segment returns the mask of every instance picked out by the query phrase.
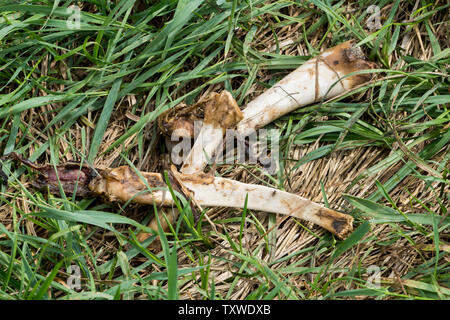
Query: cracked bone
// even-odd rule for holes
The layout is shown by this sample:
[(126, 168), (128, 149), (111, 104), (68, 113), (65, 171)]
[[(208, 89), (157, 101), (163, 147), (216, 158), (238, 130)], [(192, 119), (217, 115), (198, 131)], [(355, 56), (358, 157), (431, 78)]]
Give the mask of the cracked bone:
[[(184, 174), (179, 172), (172, 166), (170, 173), (175, 178), (171, 186), (181, 194), (186, 193), (176, 186), (181, 185), (182, 189), (188, 190), (189, 195), (197, 205), (212, 207), (218, 206), (223, 207), (244, 208), (246, 197), (247, 197), (247, 209), (281, 214), (299, 218), (317, 224), (340, 238), (345, 238), (352, 229), (353, 217), (325, 207), (297, 195), (265, 186), (244, 183), (225, 178), (217, 177), (202, 173), (198, 174)], [(122, 166), (115, 168), (94, 168), (89, 166), (72, 163), (61, 164), (56, 166), (50, 165), (37, 165), (26, 159), (16, 154), (11, 154), (0, 159), (11, 159), (20, 161), (40, 173), (36, 180), (38, 183), (34, 185), (40, 188), (47, 188), (51, 193), (58, 194), (60, 184), (65, 193), (73, 193), (76, 187), (76, 196), (83, 197), (95, 195), (111, 201), (126, 202), (130, 201), (135, 203), (151, 205), (174, 206), (174, 201), (161, 173), (137, 172), (129, 166)], [(0, 176), (5, 180), (5, 174), (0, 171)]]
[[(238, 137), (244, 137), (284, 115), (306, 105), (337, 96), (372, 79), (370, 74), (359, 74), (346, 77), (349, 73), (373, 68), (375, 64), (365, 61), (363, 51), (358, 47), (353, 47), (353, 41), (348, 41), (328, 49), (306, 62), (249, 103), (242, 111), (243, 118), (236, 126), (235, 132)], [(193, 147), (194, 153), (204, 149), (211, 159), (220, 145), (223, 137), (218, 133), (210, 136), (208, 140), (196, 140)], [(194, 159), (187, 157), (181, 171), (185, 173), (202, 172), (207, 164), (207, 157), (198, 157)], [(228, 107), (225, 111), (233, 110)]]

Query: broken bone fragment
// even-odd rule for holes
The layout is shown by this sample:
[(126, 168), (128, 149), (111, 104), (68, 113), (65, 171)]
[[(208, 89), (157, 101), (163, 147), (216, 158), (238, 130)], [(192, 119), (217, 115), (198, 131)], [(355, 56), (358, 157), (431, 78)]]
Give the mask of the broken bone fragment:
[(211, 93), (204, 104), (204, 117), (201, 129), (191, 150), (185, 159), (181, 168), (181, 172), (189, 174), (203, 171), (208, 161), (216, 152), (216, 148), (219, 147), (225, 133), (226, 129), (234, 128), (238, 122), (242, 120), (243, 116), (241, 111), (235, 100), (229, 92), (225, 90), (220, 93)]
[(201, 98), (195, 103), (189, 106), (184, 103), (180, 103), (174, 107), (163, 112), (157, 119), (158, 128), (163, 135), (167, 137), (173, 137), (177, 138), (181, 137), (194, 139), (196, 134), (194, 125), (196, 121), (208, 123), (218, 128), (222, 127), (227, 128), (231, 128), (242, 119), (242, 113), (232, 95), (228, 91), (224, 90), (220, 93), (212, 92)]
[[(196, 175), (179, 173), (173, 167), (171, 173), (176, 177), (176, 181), (185, 189), (189, 190), (189, 194), (197, 205), (208, 207), (223, 207), (244, 208), (247, 196), (247, 209), (276, 213), (295, 217), (312, 222), (331, 232), (340, 238), (345, 238), (352, 229), (353, 217), (327, 208), (297, 195), (264, 186), (244, 183), (225, 178), (217, 177), (201, 173)], [(82, 165), (75, 166), (71, 163), (58, 165), (57, 170), (51, 173), (52, 165), (39, 166), (19, 156), (12, 156), (8, 158), (18, 160), (40, 173), (36, 180), (46, 184), (51, 193), (59, 193), (59, 184), (69, 178), (78, 177), (78, 190), (84, 190), (78, 197), (97, 195), (109, 201), (129, 202), (151, 205), (174, 206), (174, 200), (161, 174), (148, 172), (137, 172), (129, 166), (122, 166), (115, 168), (94, 168)], [(64, 192), (73, 193), (74, 183), (65, 185)], [(53, 173), (60, 177), (53, 178)], [(40, 188), (45, 186), (40, 184)]]
[[(158, 213), (160, 223), (162, 230), (166, 231), (169, 230), (169, 223), (172, 224), (175, 222), (179, 215), (179, 211), (175, 208), (171, 208), (167, 207), (162, 210), (166, 211), (165, 212), (165, 218), (163, 215), (160, 210)], [(142, 231), (138, 233), (137, 238), (138, 242), (143, 242), (151, 236), (154, 234)], [(153, 230), (158, 230), (158, 223), (157, 219), (152, 219), (148, 225), (146, 226), (149, 228)]]
[(201, 100), (194, 104), (189, 106), (184, 103), (181, 103), (172, 108), (167, 110), (160, 115), (157, 120), (158, 128), (162, 134), (169, 138), (194, 138), (195, 133), (194, 130), (194, 123), (197, 121), (202, 121), (204, 117), (204, 101)]

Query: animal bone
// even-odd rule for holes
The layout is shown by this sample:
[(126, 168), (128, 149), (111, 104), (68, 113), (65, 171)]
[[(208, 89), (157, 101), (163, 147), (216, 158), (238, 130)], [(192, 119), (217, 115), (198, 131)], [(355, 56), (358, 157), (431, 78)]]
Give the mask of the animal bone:
[[(350, 73), (361, 70), (374, 68), (374, 64), (364, 60), (364, 55), (360, 48), (353, 48), (353, 41), (348, 41), (326, 50), (316, 57), (308, 61), (281, 80), (271, 88), (247, 104), (242, 113), (243, 119), (236, 126), (236, 136), (242, 138), (280, 117), (302, 106), (336, 96), (361, 84), (370, 80), (372, 75), (366, 74), (353, 75), (346, 77)], [(181, 172), (190, 174), (202, 172), (206, 166), (208, 160), (205, 154), (212, 158), (219, 148), (223, 138), (222, 130), (212, 130), (211, 125), (205, 124), (189, 155), (184, 161)], [(183, 128), (187, 127), (190, 119), (186, 116), (186, 112), (179, 112), (184, 107), (180, 106), (174, 118), (178, 122), (168, 122), (171, 118), (166, 116), (157, 119), (161, 129), (164, 123), (172, 123), (171, 130), (176, 129), (178, 124), (182, 132), (187, 132)], [(194, 113), (196, 121), (201, 118), (201, 114), (205, 109), (198, 108), (203, 105), (197, 104), (186, 109), (190, 118)], [(210, 113), (220, 120), (223, 114)], [(233, 108), (226, 107), (223, 112), (233, 111)], [(194, 137), (193, 129), (190, 129), (191, 135), (188, 137)], [(213, 122), (209, 118), (206, 123)], [(167, 134), (167, 130), (161, 130)], [(228, 106), (225, 104), (217, 106)], [(193, 128), (193, 124), (188, 127)]]
[(208, 161), (207, 156), (213, 155), (218, 145), (217, 141), (221, 142), (226, 129), (232, 128), (243, 118), (242, 113), (233, 97), (228, 91), (224, 90), (220, 94), (214, 93), (210, 94), (205, 104), (204, 111), (204, 118), (202, 127), (195, 143), (184, 161), (181, 172), (189, 174), (203, 171), (205, 165)]
[(203, 120), (204, 116), (204, 106), (205, 100), (203, 99), (190, 106), (181, 103), (173, 108), (167, 110), (160, 115), (157, 120), (157, 123), (160, 130), (166, 137), (187, 138), (194, 138), (194, 122)]
[[(187, 156), (183, 154), (183, 165), (180, 171), (187, 174), (199, 172), (203, 170), (203, 164), (208, 163), (208, 157), (217, 151), (207, 147), (215, 148), (220, 146), (214, 141), (221, 141), (226, 129), (234, 127), (242, 118), (242, 113), (233, 97), (228, 91), (224, 90), (220, 94), (213, 92), (193, 105), (188, 107), (183, 104), (176, 106), (174, 112), (167, 111), (158, 118), (158, 125), (162, 133), (166, 135), (166, 145), (172, 154), (172, 141), (181, 138), (194, 138), (194, 122), (199, 120), (203, 114), (203, 123), (193, 147), (188, 153)], [(148, 227), (153, 228), (157, 225), (157, 219), (155, 216), (150, 222)], [(142, 232), (137, 237), (141, 240), (147, 238), (150, 234)], [(173, 208), (171, 216), (174, 220), (179, 214), (177, 209)], [(159, 221), (164, 220), (161, 214), (159, 214)], [(168, 137), (170, 133), (170, 141)]]
[(375, 64), (365, 61), (363, 51), (358, 47), (353, 47), (353, 41), (350, 40), (324, 51), (289, 74), (265, 92), (247, 104), (247, 107), (243, 110), (244, 118), (237, 126), (236, 131), (242, 135), (246, 135), (250, 132), (264, 126), (278, 118), (303, 106), (317, 102), (337, 96), (371, 79), (371, 74), (361, 74), (344, 77), (350, 73), (373, 68)]
[[(242, 113), (244, 118), (236, 126), (236, 136), (244, 137), (282, 116), (303, 106), (339, 95), (371, 79), (371, 74), (361, 74), (344, 77), (353, 72), (373, 68), (374, 64), (364, 60), (364, 55), (359, 47), (355, 48), (352, 41), (348, 41), (326, 50), (314, 58), (308, 61), (285, 77), (265, 92), (247, 104)], [(219, 134), (214, 134), (206, 141), (197, 139), (193, 147), (194, 153), (204, 149), (212, 157), (222, 141), (223, 136)], [(194, 159), (188, 157), (180, 171), (187, 173), (202, 172), (208, 163), (206, 157), (198, 157)], [(221, 119), (218, 113), (216, 119)]]
[[(203, 173), (197, 174), (187, 174), (179, 173), (172, 165), (171, 174), (175, 176), (175, 182), (179, 182), (192, 195), (194, 202), (200, 205), (211, 207), (217, 206), (243, 208), (247, 196), (247, 209), (258, 210), (291, 216), (315, 223), (341, 238), (345, 238), (352, 229), (353, 217), (327, 208), (294, 194), (264, 186), (244, 183), (225, 178), (215, 177)], [(172, 206), (174, 201), (161, 173), (137, 172), (128, 166), (122, 166), (115, 168), (94, 168), (84, 165), (69, 163), (56, 166), (50, 165), (39, 166), (16, 154), (11, 154), (1, 158), (18, 160), (36, 170), (40, 173), (37, 179), (39, 188), (48, 187), (51, 193), (59, 193), (59, 181), (63, 187), (64, 192), (74, 193), (75, 180), (77, 184), (76, 196), (97, 195), (111, 201), (125, 202), (129, 201), (140, 204)], [(176, 188), (177, 183), (171, 185)], [(1, 172), (2, 177), (6, 176)]]

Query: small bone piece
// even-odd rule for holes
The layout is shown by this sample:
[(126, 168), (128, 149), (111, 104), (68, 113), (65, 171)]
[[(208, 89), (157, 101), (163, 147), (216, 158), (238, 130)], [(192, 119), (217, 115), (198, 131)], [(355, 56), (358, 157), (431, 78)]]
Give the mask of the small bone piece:
[(160, 131), (168, 138), (194, 138), (194, 125), (195, 121), (202, 121), (204, 117), (204, 111), (203, 100), (201, 100), (191, 106), (181, 103), (174, 107), (164, 112), (158, 117), (157, 122)]
[[(178, 217), (179, 213), (177, 209), (173, 208), (170, 208), (166, 207), (169, 209), (165, 211), (167, 219), (167, 221), (163, 216), (163, 215), (160, 210), (158, 213), (160, 220), (161, 228), (166, 231), (169, 230), (169, 224), (167, 223), (173, 224)], [(137, 236), (137, 241), (142, 242), (149, 238), (152, 234), (146, 232), (140, 231)], [(158, 229), (158, 222), (156, 218), (151, 220), (151, 222), (146, 226), (153, 230), (157, 231)]]
[(188, 174), (193, 173), (202, 172), (208, 160), (216, 151), (217, 147), (219, 147), (226, 129), (232, 128), (243, 118), (242, 113), (233, 97), (228, 91), (224, 90), (220, 94), (212, 92), (209, 96), (204, 107), (204, 120), (199, 134), (190, 152), (184, 161), (181, 172)]

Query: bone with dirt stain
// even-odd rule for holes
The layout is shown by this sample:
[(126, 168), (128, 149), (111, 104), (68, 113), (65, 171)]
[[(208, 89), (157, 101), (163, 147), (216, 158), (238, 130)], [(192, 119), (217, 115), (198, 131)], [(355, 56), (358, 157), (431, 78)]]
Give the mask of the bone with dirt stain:
[[(33, 180), (31, 183), (34, 188), (42, 190), (48, 187), (52, 194), (60, 194), (60, 186), (64, 192), (71, 195), (75, 192), (75, 196), (82, 197), (87, 197), (95, 195), (89, 188), (89, 183), (94, 177), (98, 176), (98, 171), (93, 169), (87, 165), (76, 162), (70, 162), (60, 165), (54, 165), (50, 164), (44, 165), (39, 165), (13, 152), (0, 157), (0, 161), (9, 160), (18, 161), (40, 173), (37, 179)], [(6, 174), (0, 170), (0, 175), (2, 176), (2, 180), (7, 180)], [(5, 183), (8, 181), (2, 181)]]
[(354, 42), (351, 40), (326, 50), (303, 64), (262, 94), (247, 104), (247, 107), (243, 110), (244, 118), (237, 126), (237, 132), (242, 135), (247, 135), (252, 131), (261, 128), (276, 119), (302, 106), (334, 97), (370, 80), (372, 75), (367, 73), (348, 76), (350, 73), (374, 68), (374, 64), (364, 60), (364, 55), (360, 47), (354, 47)]
[(158, 117), (157, 122), (160, 132), (164, 134), (166, 137), (175, 138), (194, 138), (194, 125), (195, 121), (202, 121), (204, 117), (204, 105), (205, 101), (203, 99), (188, 107), (184, 102), (179, 104), (173, 108), (167, 110)]
[[(314, 58), (309, 60), (300, 66), (252, 101), (242, 110), (243, 119), (236, 124), (235, 135), (242, 140), (251, 133), (284, 115), (295, 110), (300, 107), (334, 97), (370, 80), (372, 75), (367, 73), (348, 76), (350, 73), (374, 68), (375, 64), (364, 60), (364, 55), (360, 47), (354, 47), (354, 42), (350, 40), (324, 51)], [(207, 125), (202, 136), (208, 138), (194, 141), (192, 156), (185, 159), (185, 164), (180, 171), (187, 173), (203, 172), (209, 160), (202, 155), (205, 150), (209, 157), (213, 158), (224, 138), (220, 133), (212, 134), (211, 126)], [(159, 120), (161, 123), (160, 127), (171, 118), (164, 117)], [(171, 122), (171, 128), (175, 131), (177, 122)], [(187, 127), (186, 123), (179, 123), (181, 128)], [(217, 106), (226, 106), (225, 103)], [(193, 155), (198, 155), (194, 159)]]
[[(352, 72), (375, 68), (375, 64), (366, 61), (362, 50), (354, 45), (354, 41), (350, 40), (326, 50), (314, 58), (309, 60), (281, 80), (262, 94), (247, 104), (242, 113), (243, 119), (236, 124), (236, 136), (244, 141), (246, 136), (282, 116), (300, 107), (329, 98), (334, 97), (370, 80), (372, 76), (366, 73), (348, 76)], [(202, 172), (208, 163), (205, 153), (212, 159), (222, 143), (223, 136), (219, 130), (213, 130), (212, 125), (204, 124), (201, 130), (203, 132), (195, 142), (189, 156), (185, 158), (181, 171), (190, 174)], [(160, 118), (161, 125), (167, 121), (169, 117)], [(204, 104), (197, 104), (196, 108), (202, 106), (205, 113)], [(186, 127), (186, 123), (182, 123), (181, 130)], [(226, 106), (226, 104), (217, 104), (217, 106)], [(172, 130), (176, 130), (176, 126), (172, 126)], [(184, 116), (181, 112), (179, 116)]]
[(219, 94), (214, 92), (209, 95), (204, 104), (204, 120), (200, 131), (192, 148), (187, 156), (184, 160), (181, 168), (181, 172), (189, 174), (199, 172), (203, 170), (210, 157), (216, 153), (215, 149), (220, 146), (215, 141), (222, 141), (226, 129), (232, 128), (243, 118), (242, 113), (233, 97), (228, 91), (224, 90)]
[[(332, 210), (297, 195), (264, 186), (244, 183), (225, 178), (215, 177), (205, 174), (185, 174), (174, 171), (178, 178), (191, 193), (196, 202), (201, 206), (210, 207), (224, 207), (243, 208), (247, 197), (247, 209), (281, 214), (295, 217), (312, 222), (331, 232), (341, 238), (345, 238), (352, 229), (353, 218), (349, 215)], [(130, 167), (124, 166), (106, 171), (102, 170), (102, 177), (97, 177), (90, 182), (89, 187), (93, 192), (108, 197), (112, 201), (127, 201), (131, 199), (135, 202), (144, 204), (173, 205), (173, 200), (171, 194), (163, 188), (165, 184), (160, 173), (149, 173), (141, 172), (142, 176), (146, 178), (150, 188), (150, 191), (145, 184), (137, 174), (133, 173)], [(149, 175), (153, 180), (148, 180)]]
[[(246, 198), (247, 196), (247, 209), (281, 214), (299, 218), (316, 224), (331, 232), (341, 238), (345, 238), (352, 229), (353, 218), (349, 215), (332, 210), (297, 195), (264, 186), (249, 184), (201, 173), (193, 175), (180, 173), (172, 165), (171, 172), (176, 178), (189, 192), (196, 204), (208, 207), (223, 207), (244, 208)], [(95, 195), (100, 196), (108, 201), (129, 202), (151, 205), (173, 206), (174, 201), (161, 173), (137, 172), (129, 166), (122, 166), (115, 168), (94, 168), (84, 165), (69, 163), (58, 165), (56, 172), (52, 165), (40, 166), (18, 156), (10, 156), (9, 159), (18, 160), (38, 171), (39, 175), (37, 179), (40, 188), (47, 186), (52, 193), (59, 193), (59, 182), (63, 185), (64, 192), (73, 193), (74, 182), (63, 184), (76, 177), (78, 181), (78, 190), (85, 190), (76, 195), (80, 197)]]

